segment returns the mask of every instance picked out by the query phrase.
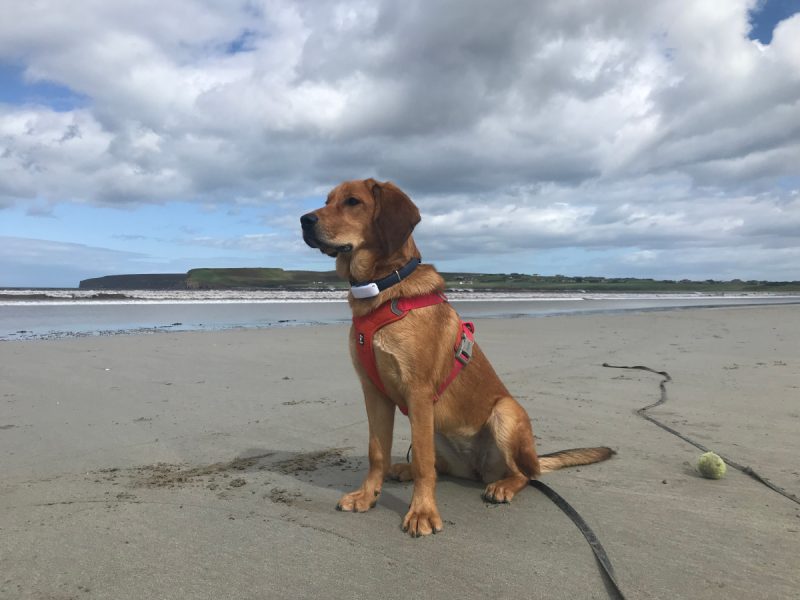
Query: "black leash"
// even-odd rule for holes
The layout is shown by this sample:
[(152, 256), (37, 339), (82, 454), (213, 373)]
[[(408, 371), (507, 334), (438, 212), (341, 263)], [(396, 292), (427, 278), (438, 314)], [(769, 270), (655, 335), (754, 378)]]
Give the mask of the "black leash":
[[(663, 378), (659, 383), (660, 391), (660, 397), (658, 401), (637, 410), (636, 414), (649, 421), (666, 431), (676, 436), (704, 452), (710, 451), (706, 446), (690, 438), (647, 414), (646, 411), (666, 402), (667, 398), (666, 384), (673, 379), (666, 371), (658, 371), (646, 366), (639, 365), (631, 366), (620, 366), (603, 363), (603, 367), (619, 369), (642, 370), (659, 375)], [(717, 453), (726, 464), (736, 469), (795, 503), (800, 504), (800, 498), (771, 482), (759, 474), (749, 466), (742, 465), (724, 455)]]
[(561, 496), (551, 488), (539, 480), (531, 480), (529, 484), (544, 494), (573, 521), (589, 544), (616, 598), (620, 600), (626, 599), (616, 579), (615, 572), (606, 552), (593, 530), (573, 507)]
[[(614, 594), (618, 600), (626, 600), (616, 579), (614, 569), (606, 552), (595, 533), (577, 511), (561, 496), (550, 487), (538, 480), (530, 480), (530, 485), (539, 490), (570, 518), (580, 531), (589, 544)], [(411, 454), (412, 448), (410, 444), (406, 456), (407, 462), (411, 463)]]
[[(602, 545), (594, 532), (576, 510), (562, 497), (551, 488), (539, 480), (531, 480), (529, 484), (544, 494), (574, 522), (589, 544), (614, 594), (621, 600), (626, 599), (617, 581), (613, 567)], [(673, 380), (667, 371), (658, 371), (649, 367), (640, 365), (630, 366), (620, 366), (603, 363), (603, 367), (611, 368), (644, 370), (662, 376), (659, 383), (660, 397), (656, 402), (636, 410), (636, 414), (701, 450), (706, 453), (710, 451), (707, 447), (654, 418), (646, 413), (649, 409), (665, 403), (667, 399), (666, 384)], [(767, 480), (750, 467), (740, 464), (726, 456), (720, 455), (725, 463), (745, 474), (774, 491), (794, 502), (800, 504), (800, 498)]]

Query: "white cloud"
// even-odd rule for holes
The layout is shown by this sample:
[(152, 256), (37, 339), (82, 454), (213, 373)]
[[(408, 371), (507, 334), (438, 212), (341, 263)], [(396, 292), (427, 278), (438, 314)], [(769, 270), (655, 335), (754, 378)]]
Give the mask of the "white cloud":
[[(750, 248), (754, 257), (797, 244), (790, 228), (800, 223), (797, 194), (800, 135), (800, 14), (780, 23), (769, 46), (748, 39), (748, 12), (755, 0), (718, 2), (613, 0), (588, 12), (582, 2), (543, 3), (509, 0), (502, 8), (488, 2), (344, 2), (311, 5), (279, 0), (230, 5), (191, 0), (111, 3), (79, 0), (66, 9), (56, 2), (12, 2), (0, 24), (0, 61), (23, 65), (29, 81), (50, 80), (87, 97), (85, 106), (61, 113), (42, 105), (0, 105), (0, 207), (28, 201), (40, 207), (60, 202), (131, 205), (186, 200), (212, 204), (279, 201), (318, 193), (342, 179), (369, 176), (392, 179), (408, 190), (426, 211), (420, 233), (438, 256), (480, 250), (497, 253), (543, 247), (630, 248), (644, 258), (667, 248)], [(256, 238), (223, 243), (260, 248)]]

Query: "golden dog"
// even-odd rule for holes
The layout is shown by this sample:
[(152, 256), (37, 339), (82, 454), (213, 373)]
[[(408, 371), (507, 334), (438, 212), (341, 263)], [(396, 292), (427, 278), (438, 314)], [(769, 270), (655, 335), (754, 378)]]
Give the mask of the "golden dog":
[[(606, 460), (615, 452), (605, 447), (566, 450), (545, 456), (537, 456), (530, 420), (524, 408), (512, 397), (477, 344), (472, 347), (471, 360), (437, 399), (440, 384), (447, 379), (454, 363), (453, 342), (461, 331), (461, 320), (449, 304), (445, 302), (410, 311), (406, 317), (380, 328), (373, 336), (374, 360), (384, 392), (373, 381), (358, 356), (355, 337), (351, 335), (350, 350), (364, 393), (369, 426), (369, 470), (360, 488), (341, 497), (337, 509), (362, 513), (375, 505), (386, 476), (402, 481), (414, 480), (411, 504), (401, 526), (414, 537), (442, 531), (443, 524), (435, 501), (436, 472), (488, 483), (482, 496), (490, 502), (508, 502), (534, 478), (547, 471)], [(358, 298), (353, 294), (364, 287), (353, 287), (348, 299), (354, 318), (363, 317), (389, 301), (444, 292), (444, 281), (432, 265), (420, 265), (403, 279), (400, 270), (421, 257), (411, 233), (420, 219), (419, 211), (406, 194), (393, 184), (369, 180), (344, 182), (331, 191), (323, 207), (300, 217), (305, 243), (335, 258), (337, 275), (351, 282), (371, 282), (396, 273), (394, 284), (373, 296)], [(390, 464), (396, 405), (409, 414), (412, 437), (412, 464)]]

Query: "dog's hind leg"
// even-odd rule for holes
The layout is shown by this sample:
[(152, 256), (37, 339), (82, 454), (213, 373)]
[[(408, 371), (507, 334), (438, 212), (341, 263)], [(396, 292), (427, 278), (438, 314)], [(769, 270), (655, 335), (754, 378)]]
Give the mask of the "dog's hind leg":
[[(455, 477), (474, 480), (479, 479), (479, 475), (474, 466), (474, 447), (477, 442), (475, 436), (457, 435), (448, 436), (437, 431), (434, 435), (435, 447), (435, 468), (437, 475), (450, 475)], [(413, 471), (410, 463), (395, 463), (389, 470), (388, 478), (402, 482), (414, 480)]]
[[(413, 481), (414, 477), (411, 463), (395, 463), (390, 467), (387, 477), (390, 479), (401, 482)], [(450, 470), (448, 464), (441, 458), (437, 452), (435, 464), (435, 468), (438, 475), (443, 475), (450, 474)]]
[[(496, 403), (487, 422), (487, 426), (496, 447), (504, 463), (501, 478), (488, 484), (483, 494), (484, 499), (493, 502), (510, 502), (519, 491), (528, 485), (531, 478), (536, 478), (540, 473), (539, 461), (535, 450), (533, 433), (527, 413), (517, 401), (510, 397), (503, 397)], [(483, 472), (484, 480), (498, 476), (497, 465), (485, 465)]]
[(396, 463), (391, 466), (387, 475), (389, 479), (402, 482), (412, 481), (414, 477), (411, 463)]

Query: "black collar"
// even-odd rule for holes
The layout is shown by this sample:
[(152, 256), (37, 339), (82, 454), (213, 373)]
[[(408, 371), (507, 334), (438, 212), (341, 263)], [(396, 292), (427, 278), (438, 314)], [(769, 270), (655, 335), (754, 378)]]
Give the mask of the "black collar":
[(370, 298), (376, 296), (382, 291), (400, 282), (408, 277), (417, 267), (422, 261), (418, 258), (412, 258), (407, 264), (400, 269), (381, 279), (365, 282), (355, 282), (351, 280), (351, 292), (355, 298), (359, 299)]

